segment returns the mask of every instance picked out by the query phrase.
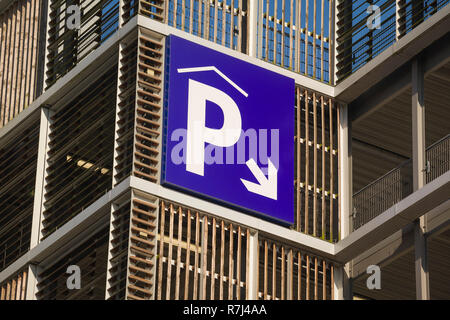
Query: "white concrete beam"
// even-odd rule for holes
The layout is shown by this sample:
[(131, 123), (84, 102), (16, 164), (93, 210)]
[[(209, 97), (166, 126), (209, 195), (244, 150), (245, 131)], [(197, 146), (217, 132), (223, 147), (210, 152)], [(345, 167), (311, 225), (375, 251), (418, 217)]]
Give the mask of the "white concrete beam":
[(333, 244), (315, 237), (310, 236), (244, 213), (239, 211), (222, 206), (181, 192), (167, 188), (157, 184), (132, 176), (130, 182), (131, 188), (144, 192), (157, 197), (185, 205), (190, 208), (213, 215), (219, 218), (235, 222), (243, 226), (263, 232), (273, 238), (281, 240), (295, 245), (306, 250), (331, 259), (333, 252)]

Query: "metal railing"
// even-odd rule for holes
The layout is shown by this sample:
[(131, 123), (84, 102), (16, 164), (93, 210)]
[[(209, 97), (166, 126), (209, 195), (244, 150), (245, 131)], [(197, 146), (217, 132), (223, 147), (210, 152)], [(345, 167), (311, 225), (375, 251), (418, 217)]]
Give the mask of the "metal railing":
[(437, 12), (450, 2), (449, 0), (426, 0), (422, 1), (412, 0), (398, 0), (399, 21), (400, 23), (399, 28), (399, 37), (401, 37), (408, 33), (421, 23)]
[(450, 170), (450, 134), (447, 135), (427, 148), (426, 153), (426, 159), (427, 163), (426, 170), (426, 182), (428, 183), (437, 178), (441, 175)]
[[(367, 0), (358, 0), (354, 1), (344, 0), (337, 5), (337, 22), (336, 57), (337, 61), (336, 68), (336, 78), (337, 82), (341, 81), (355, 72), (390, 46), (411, 31), (421, 23), (437, 12), (450, 2), (450, 0), (382, 0), (375, 1)], [(379, 20), (376, 19), (377, 13), (376, 9), (379, 9)]]
[[(353, 211), (352, 220), (353, 224), (352, 229), (355, 230), (359, 228), (412, 193), (413, 190), (412, 185), (412, 159), (408, 160), (371, 183), (353, 195)], [(426, 183), (430, 182), (446, 172), (450, 170), (450, 134), (426, 148)]]
[(393, 169), (383, 176), (374, 181), (353, 195), (353, 222), (352, 229), (355, 230), (359, 228), (407, 196), (412, 193), (412, 160), (407, 160), (399, 166)]

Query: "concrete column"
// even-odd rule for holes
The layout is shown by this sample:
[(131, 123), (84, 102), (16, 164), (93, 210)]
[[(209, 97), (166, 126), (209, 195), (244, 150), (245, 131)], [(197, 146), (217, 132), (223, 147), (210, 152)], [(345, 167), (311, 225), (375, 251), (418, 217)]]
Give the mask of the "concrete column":
[(416, 58), (412, 64), (412, 136), (413, 168), (413, 190), (415, 191), (424, 186), (425, 182), (425, 116), (424, 93), (424, 77), (423, 66), (420, 58)]
[(248, 287), (248, 300), (254, 300), (258, 299), (258, 280), (259, 282), (258, 275), (259, 268), (258, 241), (258, 233), (255, 231), (250, 231), (250, 243), (248, 256), (249, 260), (249, 268), (248, 272), (249, 276), (247, 285)]
[(415, 268), (416, 290), (416, 300), (430, 300), (429, 275), (428, 269), (427, 248), (427, 240), (424, 235), (426, 231), (426, 225), (425, 216), (422, 216), (419, 220), (415, 222), (414, 238), (415, 246)]
[(352, 287), (352, 283), (349, 277), (348, 264), (345, 266), (335, 266), (334, 271), (334, 281), (333, 285), (334, 295), (334, 300), (352, 300), (353, 298)]
[(30, 244), (30, 250), (39, 244), (41, 236), (41, 224), (44, 207), (45, 180), (46, 174), (47, 164), (48, 140), (50, 121), (50, 110), (45, 107), (41, 107), (40, 112), (40, 124), (39, 139), (36, 174), (33, 213)]
[(38, 279), (37, 280), (38, 269), (39, 269), (37, 265), (32, 265), (31, 263), (28, 267), (27, 274), (27, 284), (25, 300), (36, 300), (37, 287)]
[[(338, 152), (339, 160), (339, 206), (340, 228), (339, 231), (340, 239), (347, 237), (352, 231), (352, 157), (351, 138), (351, 122), (349, 118), (347, 105), (341, 105), (339, 113), (339, 148)], [(339, 299), (352, 300), (352, 292), (350, 276), (350, 266), (348, 262), (344, 267), (334, 269), (338, 277), (335, 276), (335, 282), (340, 280), (340, 283), (336, 283), (335, 299)]]
[(352, 225), (351, 227), (352, 203), (352, 174), (351, 135), (351, 122), (348, 116), (348, 105), (341, 105), (339, 115), (339, 148), (338, 152), (339, 160), (339, 167), (338, 171), (339, 177), (339, 196), (340, 202), (339, 206), (340, 224), (340, 239), (347, 237), (351, 231)]
[(257, 57), (257, 34), (258, 12), (258, 0), (249, 0), (248, 17), (248, 52), (249, 56), (253, 57)]
[[(416, 191), (424, 186), (425, 182), (425, 116), (424, 93), (424, 75), (422, 62), (420, 58), (416, 58), (412, 63), (412, 133), (413, 187), (413, 191)], [(416, 289), (416, 298), (422, 300), (430, 300), (428, 267), (427, 254), (427, 245), (425, 236), (426, 230), (426, 216), (424, 215), (415, 222), (414, 238), (415, 246), (415, 267)]]

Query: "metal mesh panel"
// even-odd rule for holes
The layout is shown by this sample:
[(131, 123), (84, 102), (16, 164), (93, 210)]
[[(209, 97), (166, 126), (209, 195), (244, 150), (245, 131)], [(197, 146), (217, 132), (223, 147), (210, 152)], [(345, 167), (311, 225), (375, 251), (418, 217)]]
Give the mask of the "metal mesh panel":
[(353, 195), (353, 230), (357, 229), (405, 198), (407, 196), (413, 192), (413, 182), (412, 161), (408, 160), (402, 164), (371, 183)]
[(427, 166), (426, 181), (428, 183), (443, 174), (450, 170), (450, 135), (448, 135), (438, 141), (427, 148), (426, 153)]

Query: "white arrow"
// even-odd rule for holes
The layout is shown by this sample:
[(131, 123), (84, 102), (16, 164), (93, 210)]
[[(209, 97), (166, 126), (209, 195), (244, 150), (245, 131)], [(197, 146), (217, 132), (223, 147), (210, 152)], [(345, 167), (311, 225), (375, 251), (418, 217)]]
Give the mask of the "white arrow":
[(246, 164), (257, 180), (259, 184), (242, 179), (240, 179), (247, 189), (249, 191), (260, 195), (266, 197), (277, 200), (277, 170), (269, 158), (268, 161), (268, 176), (267, 178), (257, 165), (254, 159), (250, 158), (246, 163)]

